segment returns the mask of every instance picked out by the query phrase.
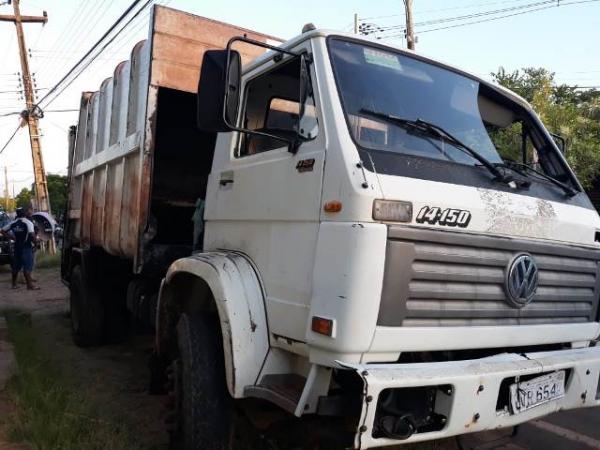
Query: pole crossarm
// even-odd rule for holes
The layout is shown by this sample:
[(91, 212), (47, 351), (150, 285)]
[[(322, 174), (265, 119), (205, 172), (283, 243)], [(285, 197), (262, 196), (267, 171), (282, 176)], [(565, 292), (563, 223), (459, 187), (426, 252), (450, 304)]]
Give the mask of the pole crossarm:
[(0, 15), (0, 22), (15, 22), (19, 21), (23, 23), (47, 23), (48, 19), (47, 15), (41, 16), (36, 16), (22, 15), (18, 18), (13, 15)]
[(36, 104), (35, 93), (34, 87), (32, 81), (26, 47), (23, 27), (23, 23), (46, 23), (48, 19), (47, 14), (44, 12), (42, 16), (23, 16), (20, 12), (20, 0), (12, 0), (14, 15), (0, 15), (0, 21), (15, 23), (22, 73), (23, 90), (25, 98), (26, 106), (25, 114), (22, 114), (22, 126), (28, 126), (32, 156), (35, 189), (36, 209), (40, 211), (51, 212), (47, 183), (42, 154), (41, 135), (38, 120), (41, 116), (40, 111)]

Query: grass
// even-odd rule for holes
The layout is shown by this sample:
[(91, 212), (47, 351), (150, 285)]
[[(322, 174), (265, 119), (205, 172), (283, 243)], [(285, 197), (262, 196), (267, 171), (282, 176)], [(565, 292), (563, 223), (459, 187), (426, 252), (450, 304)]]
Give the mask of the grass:
[(35, 267), (40, 269), (45, 268), (51, 268), (60, 266), (61, 260), (61, 254), (59, 250), (53, 255), (49, 253), (43, 252), (37, 252), (35, 263)]
[(8, 312), (6, 315), (10, 339), (13, 345), (19, 370), (8, 386), (9, 394), (16, 407), (15, 413), (4, 419), (8, 432), (8, 436), (14, 441), (27, 443), (29, 448), (40, 450), (59, 450), (101, 449), (128, 450), (137, 448), (127, 430), (118, 424), (103, 420), (94, 414), (94, 405), (86, 397), (86, 393), (75, 390), (52, 363), (50, 356), (43, 353), (37, 341), (35, 331), (31, 324), (31, 318), (27, 315)]

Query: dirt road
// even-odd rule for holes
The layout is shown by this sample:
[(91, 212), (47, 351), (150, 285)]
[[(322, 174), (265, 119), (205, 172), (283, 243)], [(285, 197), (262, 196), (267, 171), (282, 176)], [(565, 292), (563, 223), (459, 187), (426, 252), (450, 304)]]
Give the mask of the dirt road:
[[(86, 393), (86, 399), (94, 403), (94, 409), (98, 417), (118, 423), (133, 433), (142, 449), (167, 449), (167, 435), (164, 424), (165, 398), (160, 396), (151, 396), (146, 393), (148, 382), (147, 360), (152, 344), (151, 335), (134, 336), (126, 345), (115, 345), (92, 349), (79, 349), (72, 344), (67, 310), (67, 289), (60, 283), (57, 269), (39, 270), (36, 275), (42, 289), (38, 291), (28, 291), (23, 288), (16, 291), (10, 290), (9, 273), (0, 269), (0, 310), (12, 309), (31, 313), (33, 326), (47, 352), (57, 364), (67, 383)], [(516, 437), (510, 437), (510, 430), (463, 436), (460, 440), (463, 449), (550, 450), (568, 449), (573, 450), (600, 449), (600, 409), (589, 409), (556, 414), (539, 421), (521, 427)], [(443, 442), (413, 447), (419, 449), (455, 450), (460, 448), (455, 438)], [(3, 447), (0, 440), (0, 450), (13, 447)], [(2, 406), (0, 397), (0, 414)]]

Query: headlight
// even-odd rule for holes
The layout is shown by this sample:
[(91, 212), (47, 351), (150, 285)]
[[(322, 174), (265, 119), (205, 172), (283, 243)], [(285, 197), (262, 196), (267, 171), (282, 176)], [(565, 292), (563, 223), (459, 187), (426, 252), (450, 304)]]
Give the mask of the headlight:
[(385, 200), (376, 199), (373, 204), (373, 210), (372, 215), (374, 220), (396, 222), (412, 222), (412, 202)]

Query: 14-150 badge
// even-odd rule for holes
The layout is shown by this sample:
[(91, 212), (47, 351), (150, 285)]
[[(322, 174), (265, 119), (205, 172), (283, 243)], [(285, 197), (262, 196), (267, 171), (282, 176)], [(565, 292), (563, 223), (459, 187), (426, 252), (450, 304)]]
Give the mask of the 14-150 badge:
[(466, 228), (471, 220), (471, 215), (470, 211), (450, 208), (444, 209), (437, 207), (424, 206), (420, 210), (415, 220), (418, 223), (439, 224), (437, 225)]

